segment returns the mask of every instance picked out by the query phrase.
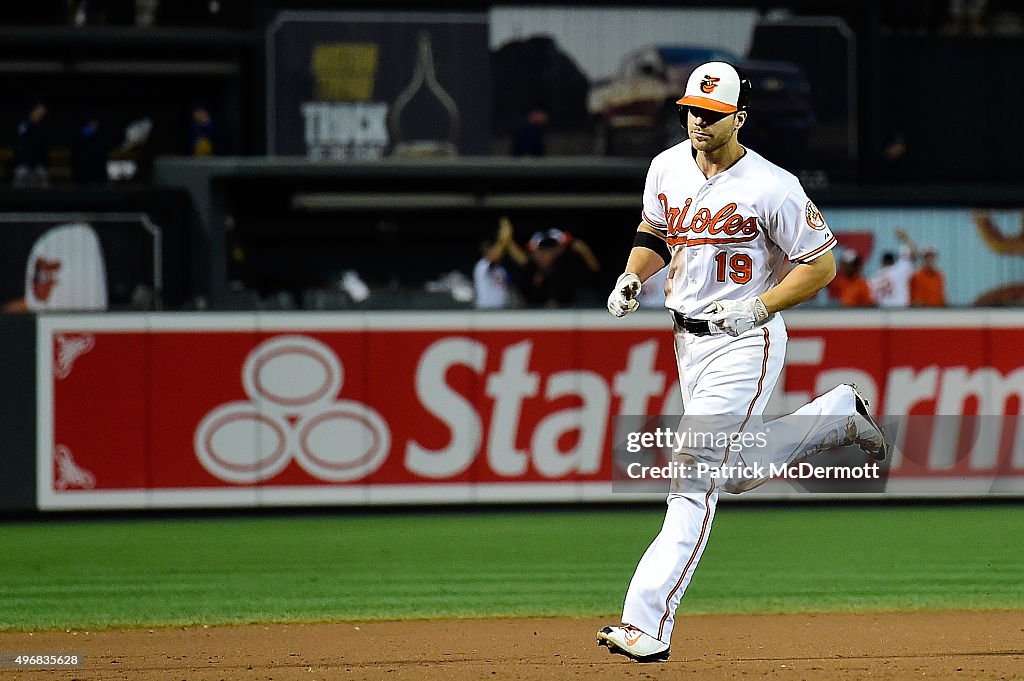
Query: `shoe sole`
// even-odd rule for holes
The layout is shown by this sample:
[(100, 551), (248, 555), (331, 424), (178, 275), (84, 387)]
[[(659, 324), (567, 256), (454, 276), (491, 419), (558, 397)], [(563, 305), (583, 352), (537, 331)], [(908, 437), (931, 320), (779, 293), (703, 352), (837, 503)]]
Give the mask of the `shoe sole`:
[(855, 397), (855, 404), (857, 412), (875, 428), (881, 436), (882, 440), (882, 445), (877, 452), (872, 452), (862, 448), (862, 450), (871, 455), (874, 460), (878, 461), (882, 461), (886, 459), (889, 453), (890, 445), (885, 435), (884, 431), (872, 417), (868, 411), (869, 402), (862, 395), (855, 384), (849, 383)]
[(643, 656), (634, 654), (623, 648), (613, 641), (609, 639), (599, 636), (597, 640), (598, 645), (606, 647), (611, 654), (617, 654), (622, 655), (640, 663), (648, 663), (663, 662), (669, 660), (670, 649), (649, 655)]

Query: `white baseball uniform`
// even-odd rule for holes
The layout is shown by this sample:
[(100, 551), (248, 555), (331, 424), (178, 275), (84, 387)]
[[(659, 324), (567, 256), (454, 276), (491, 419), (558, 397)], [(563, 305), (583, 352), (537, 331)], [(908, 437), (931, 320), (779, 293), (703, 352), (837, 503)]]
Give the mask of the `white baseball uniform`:
[[(688, 140), (655, 156), (647, 176), (642, 220), (663, 235), (671, 249), (665, 306), (693, 318), (708, 318), (701, 312), (715, 300), (744, 300), (763, 293), (777, 284), (785, 258), (797, 263), (808, 262), (832, 249), (837, 241), (817, 208), (807, 197), (797, 178), (749, 149), (731, 168), (708, 179), (699, 168)], [(712, 324), (711, 335), (698, 335), (675, 328), (675, 346), (686, 421), (699, 416), (727, 417), (738, 431), (760, 427), (762, 414), (780, 376), (788, 338), (781, 314), (775, 313), (764, 323), (738, 336), (730, 336)], [(638, 563), (624, 602), (623, 621), (666, 643), (670, 641), (676, 609), (695, 570), (708, 539), (720, 490), (740, 492), (755, 486), (743, 481), (709, 481), (701, 493), (671, 491), (663, 528)], [(845, 436), (839, 432), (856, 412), (854, 392), (846, 385), (837, 387), (789, 416), (771, 423), (786, 433), (772, 450), (757, 453), (760, 463), (794, 463)], [(697, 458), (722, 464), (744, 459), (745, 454), (708, 450), (687, 452)]]

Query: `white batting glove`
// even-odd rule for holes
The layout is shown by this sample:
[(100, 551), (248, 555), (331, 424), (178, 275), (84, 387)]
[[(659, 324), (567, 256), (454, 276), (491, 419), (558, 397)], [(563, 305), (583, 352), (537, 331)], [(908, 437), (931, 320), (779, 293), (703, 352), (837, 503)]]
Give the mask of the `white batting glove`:
[(616, 317), (621, 317), (638, 309), (639, 304), (636, 298), (641, 288), (641, 281), (635, 273), (625, 272), (617, 280), (614, 288), (608, 298), (607, 305), (608, 311)]
[(704, 309), (704, 314), (712, 314), (708, 321), (719, 326), (728, 334), (732, 336), (739, 336), (767, 320), (769, 314), (764, 304), (759, 297), (755, 297), (741, 301), (724, 300), (713, 302)]

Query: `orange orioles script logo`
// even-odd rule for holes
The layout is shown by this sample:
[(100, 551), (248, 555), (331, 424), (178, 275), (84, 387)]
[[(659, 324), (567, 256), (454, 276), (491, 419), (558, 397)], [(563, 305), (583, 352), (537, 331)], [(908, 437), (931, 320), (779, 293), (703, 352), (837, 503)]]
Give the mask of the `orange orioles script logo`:
[(61, 267), (61, 261), (49, 261), (42, 258), (37, 258), (34, 264), (32, 280), (33, 294), (38, 301), (48, 301), (54, 287), (58, 282), (57, 274)]
[(700, 88), (702, 92), (709, 94), (717, 87), (720, 80), (720, 78), (704, 75), (700, 84)]
[(815, 230), (821, 230), (825, 228), (826, 224), (822, 214), (813, 203), (810, 199), (805, 206), (805, 218), (808, 226)]
[[(703, 207), (696, 211), (688, 222), (688, 213), (692, 203), (692, 198), (687, 198), (682, 208), (669, 206), (667, 194), (661, 193), (658, 197), (662, 204), (667, 222), (667, 243), (671, 248), (677, 245), (696, 246), (712, 243), (716, 244), (737, 243), (755, 240), (759, 234), (756, 216), (746, 217), (736, 212), (738, 207), (735, 202), (728, 203), (713, 213), (709, 208)], [(698, 236), (706, 233), (707, 237)]]

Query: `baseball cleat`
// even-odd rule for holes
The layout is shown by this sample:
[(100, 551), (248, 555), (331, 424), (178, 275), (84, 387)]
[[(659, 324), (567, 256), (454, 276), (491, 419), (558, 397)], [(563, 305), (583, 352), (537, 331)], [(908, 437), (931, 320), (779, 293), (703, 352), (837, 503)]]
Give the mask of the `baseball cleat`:
[(597, 639), (598, 645), (607, 647), (610, 653), (623, 655), (641, 663), (666, 661), (669, 657), (670, 651), (669, 645), (643, 632), (634, 626), (626, 624), (621, 626), (608, 626), (601, 629), (598, 634)]
[(869, 404), (853, 382), (848, 384), (853, 392), (858, 419), (857, 428), (857, 436), (855, 442), (864, 452), (872, 456), (875, 461), (883, 461), (888, 454), (890, 447), (882, 429), (872, 417), (868, 410)]

